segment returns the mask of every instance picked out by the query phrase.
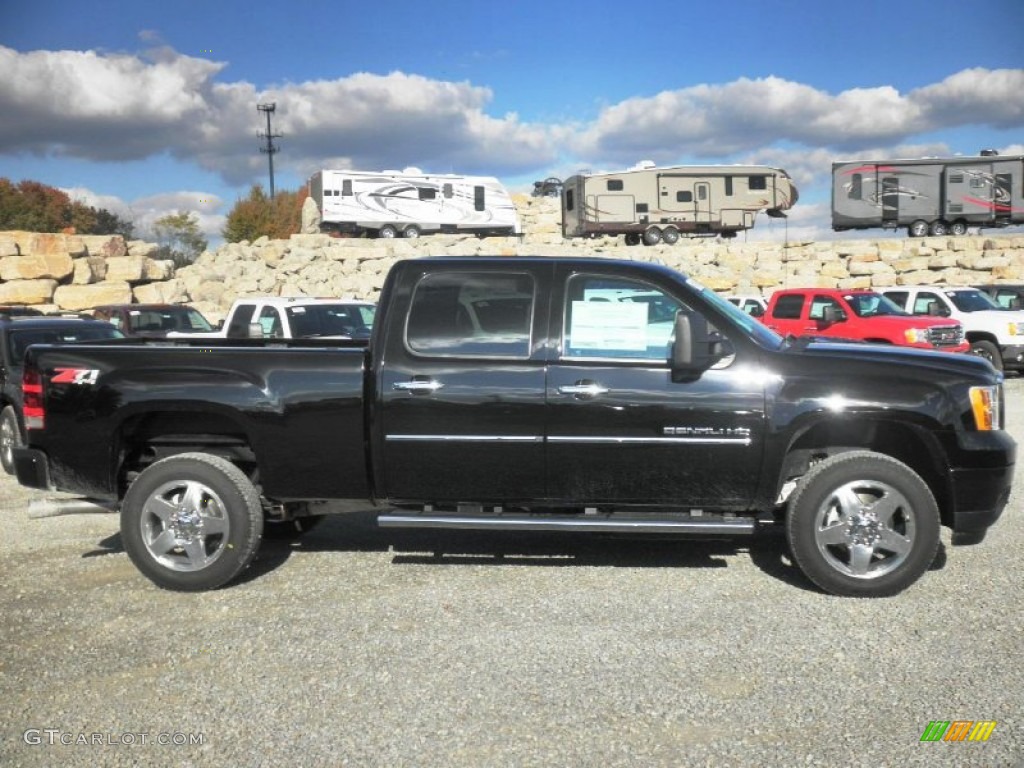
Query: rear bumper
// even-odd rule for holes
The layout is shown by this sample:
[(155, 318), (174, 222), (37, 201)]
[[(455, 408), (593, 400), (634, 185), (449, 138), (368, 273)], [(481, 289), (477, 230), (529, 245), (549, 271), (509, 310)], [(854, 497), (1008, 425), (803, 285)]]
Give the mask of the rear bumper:
[(36, 449), (21, 447), (16, 447), (13, 451), (15, 474), (20, 484), (24, 486), (45, 490), (56, 490), (52, 483), (48, 458), (45, 453)]

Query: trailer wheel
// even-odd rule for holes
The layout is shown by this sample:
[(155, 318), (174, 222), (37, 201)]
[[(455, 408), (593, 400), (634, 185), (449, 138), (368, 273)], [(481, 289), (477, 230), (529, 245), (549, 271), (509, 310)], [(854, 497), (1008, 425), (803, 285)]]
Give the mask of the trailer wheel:
[(130, 486), (121, 506), (121, 536), (129, 558), (143, 574), (161, 588), (179, 591), (197, 591), (214, 589), (229, 582), (248, 566), (256, 552), (262, 535), (264, 518), (259, 491), (240, 469), (225, 459), (205, 453), (183, 453), (161, 460), (147, 467)]
[(402, 233), (404, 238), (416, 238), (420, 237), (421, 231), (419, 227), (415, 225), (409, 225), (405, 227)]
[(908, 235), (911, 237), (925, 237), (928, 233), (928, 223), (922, 220), (917, 220), (908, 225)]
[(929, 234), (932, 236), (943, 236), (947, 234), (947, 226), (945, 222), (941, 220), (936, 220), (931, 223), (929, 227)]
[(639, 233), (631, 232), (625, 234), (625, 244), (628, 246), (632, 246), (639, 245), (641, 241), (641, 237)]
[(666, 227), (662, 232), (662, 239), (665, 244), (672, 245), (677, 243), (680, 238), (679, 231), (673, 227)]
[(968, 226), (966, 222), (962, 219), (958, 219), (951, 224), (949, 230), (951, 235), (956, 236), (963, 236), (967, 234)]
[(643, 243), (648, 246), (658, 245), (662, 238), (662, 232), (657, 226), (651, 226), (643, 232)]
[(391, 225), (387, 224), (380, 227), (377, 232), (377, 237), (388, 239), (395, 238), (397, 234), (396, 228)]

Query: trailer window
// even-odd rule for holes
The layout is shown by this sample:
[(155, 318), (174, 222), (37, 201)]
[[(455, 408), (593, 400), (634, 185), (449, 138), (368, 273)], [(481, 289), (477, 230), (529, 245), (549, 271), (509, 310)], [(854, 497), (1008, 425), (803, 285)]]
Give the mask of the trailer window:
[(733, 177), (727, 175), (724, 179), (724, 187), (726, 196), (733, 196)]
[(474, 207), (476, 211), (485, 211), (485, 191), (483, 186), (474, 186)]
[(620, 179), (608, 179), (607, 182), (607, 191), (623, 191), (624, 187), (624, 182)]
[(427, 200), (432, 200), (436, 199), (437, 192), (436, 188), (427, 188), (419, 187), (418, 190), (418, 199), (422, 201)]
[(565, 195), (565, 205), (567, 211), (574, 211), (574, 197), (573, 190), (566, 190)]
[(677, 191), (676, 196), (676, 201), (686, 203), (692, 202), (693, 198), (692, 192), (688, 191)]
[(344, 196), (352, 196), (353, 192), (352, 179), (344, 179), (343, 182), (342, 190), (341, 194)]
[(850, 199), (861, 200), (862, 196), (863, 176), (859, 172), (852, 175), (848, 196)]
[(443, 186), (443, 194), (444, 198), (449, 199), (453, 198), (453, 185), (450, 183), (445, 183)]
[(767, 190), (767, 177), (763, 175), (749, 176), (749, 190)]

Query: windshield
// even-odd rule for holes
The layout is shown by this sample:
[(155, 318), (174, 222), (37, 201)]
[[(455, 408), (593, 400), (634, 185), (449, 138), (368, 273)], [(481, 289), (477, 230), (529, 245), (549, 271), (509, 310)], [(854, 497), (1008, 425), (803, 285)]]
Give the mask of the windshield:
[(12, 360), (21, 361), (28, 346), (41, 343), (68, 343), (116, 338), (124, 338), (123, 334), (112, 326), (106, 323), (84, 323), (72, 327), (36, 328), (14, 329), (9, 334), (9, 351)]
[(294, 338), (306, 338), (328, 336), (344, 336), (356, 339), (364, 339), (369, 338), (375, 315), (375, 306), (339, 303), (337, 304), (312, 304), (297, 306), (290, 306), (286, 310)]
[(860, 317), (897, 316), (906, 316), (910, 314), (899, 308), (896, 304), (886, 297), (875, 293), (846, 294), (844, 298), (848, 303), (855, 314)]
[(189, 332), (208, 332), (213, 331), (212, 327), (201, 313), (191, 307), (183, 306), (173, 306), (159, 309), (130, 310), (128, 314), (129, 329), (133, 332), (166, 332), (170, 331)]
[(716, 308), (727, 315), (738, 325), (745, 329), (748, 334), (759, 344), (768, 348), (777, 349), (783, 345), (783, 337), (772, 330), (755, 318), (745, 312), (732, 303), (713, 291), (698, 284), (690, 279), (691, 286), (699, 291), (702, 297)]
[(978, 290), (970, 289), (968, 290), (955, 290), (947, 291), (946, 295), (958, 310), (969, 313), (977, 311), (994, 310), (1001, 310), (1005, 309), (997, 303), (988, 295)]

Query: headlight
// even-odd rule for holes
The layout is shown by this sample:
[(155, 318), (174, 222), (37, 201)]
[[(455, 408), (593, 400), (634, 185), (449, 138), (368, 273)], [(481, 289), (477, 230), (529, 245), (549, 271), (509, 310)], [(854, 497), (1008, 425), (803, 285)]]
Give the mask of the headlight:
[(970, 388), (970, 398), (976, 429), (980, 431), (991, 431), (1001, 429), (1001, 394), (999, 385), (979, 386)]
[(905, 341), (910, 344), (921, 343), (929, 343), (929, 332), (927, 328), (911, 328), (904, 331)]

